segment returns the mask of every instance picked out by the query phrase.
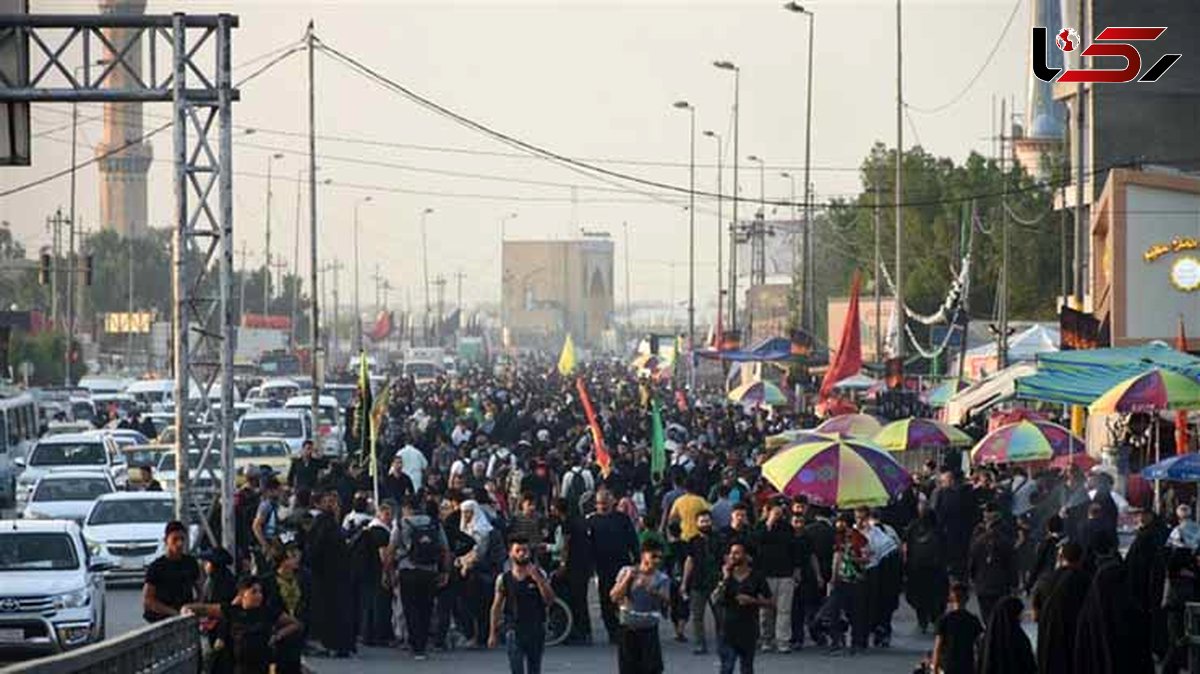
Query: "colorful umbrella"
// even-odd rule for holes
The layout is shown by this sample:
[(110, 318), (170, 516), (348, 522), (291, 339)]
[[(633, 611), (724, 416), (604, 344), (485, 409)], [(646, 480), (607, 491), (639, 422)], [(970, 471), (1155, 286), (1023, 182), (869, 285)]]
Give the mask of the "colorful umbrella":
[(1200, 454), (1192, 453), (1184, 455), (1177, 455), (1145, 467), (1141, 472), (1142, 477), (1148, 480), (1162, 480), (1186, 482), (1200, 482)]
[(1181, 410), (1200, 409), (1200, 381), (1173, 371), (1154, 368), (1121, 382), (1094, 401), (1088, 408), (1091, 414), (1104, 414), (1142, 412), (1161, 410)]
[(921, 399), (929, 406), (935, 408), (945, 407), (954, 395), (970, 386), (969, 382), (965, 380), (956, 378), (943, 381), (943, 382), (925, 392), (921, 395)]
[(791, 429), (765, 438), (765, 448), (769, 451), (773, 451), (785, 446), (799, 444), (829, 440), (834, 438), (834, 435), (821, 433), (813, 430), (803, 429)]
[(1067, 470), (1075, 466), (1086, 472), (1091, 470), (1094, 466), (1098, 465), (1098, 461), (1084, 452), (1077, 452), (1073, 454), (1065, 454), (1054, 457), (1049, 464), (1051, 468), (1062, 470)]
[(774, 384), (764, 381), (758, 381), (742, 385), (731, 391), (728, 395), (729, 400), (745, 405), (757, 404), (762, 405), (779, 405), (788, 403), (788, 397)]
[(970, 446), (974, 440), (965, 433), (945, 423), (925, 418), (911, 418), (893, 422), (883, 427), (874, 437), (874, 442), (883, 448), (892, 451), (902, 451), (927, 448), (942, 449), (958, 446)]
[(1081, 453), (1085, 446), (1082, 440), (1072, 435), (1067, 428), (1048, 422), (1021, 421), (1000, 427), (990, 433), (975, 446), (971, 454), (972, 461), (977, 464), (992, 463), (1011, 463), (1049, 460), (1056, 456)]
[(881, 430), (883, 424), (873, 415), (855, 413), (836, 416), (826, 420), (816, 427), (816, 431), (824, 434), (867, 439), (871, 438)]
[(827, 507), (844, 508), (885, 505), (911, 482), (909, 474), (888, 453), (864, 441), (829, 439), (823, 441), (796, 445), (783, 449), (764, 463), (762, 469), (764, 477), (783, 494), (793, 497), (803, 494), (815, 504)]

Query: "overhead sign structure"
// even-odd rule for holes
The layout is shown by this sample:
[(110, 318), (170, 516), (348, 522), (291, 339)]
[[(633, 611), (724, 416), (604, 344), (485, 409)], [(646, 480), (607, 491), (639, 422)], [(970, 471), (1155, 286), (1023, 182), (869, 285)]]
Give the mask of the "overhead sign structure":
[[(27, 166), (31, 165), (30, 146), (30, 104), (24, 101), (7, 101), (0, 104), (0, 166)], [(29, 42), (27, 34), (12, 33), (0, 33), (0, 85), (8, 87), (27, 86), (29, 81)], [(19, 15), (28, 13), (28, 0), (0, 0), (0, 14)]]

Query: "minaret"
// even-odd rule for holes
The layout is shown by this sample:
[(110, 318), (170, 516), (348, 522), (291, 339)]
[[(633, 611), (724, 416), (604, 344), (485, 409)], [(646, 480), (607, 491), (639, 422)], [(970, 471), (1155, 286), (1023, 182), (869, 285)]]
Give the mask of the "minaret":
[[(138, 142), (98, 161), (101, 176), (100, 209), (100, 227), (113, 230), (124, 236), (143, 236), (147, 227), (147, 174), (152, 158), (152, 147), (146, 142)], [(96, 148), (97, 155), (102, 155), (141, 137), (143, 133), (142, 103), (138, 102), (104, 103), (104, 121), (103, 138)], [(104, 50), (103, 59), (112, 60), (132, 39), (137, 41), (106, 80), (107, 87), (114, 88), (130, 86), (142, 75), (142, 47), (141, 32), (129, 29), (108, 28), (103, 32), (117, 51)], [(99, 10), (104, 14), (142, 15), (146, 8), (147, 0), (99, 0)], [(134, 70), (132, 75), (125, 65)]]
[[(1048, 177), (1045, 158), (1060, 152), (1066, 130), (1066, 105), (1053, 99), (1052, 83), (1045, 82), (1033, 76), (1031, 63), (1027, 68), (1029, 86), (1023, 137), (1014, 140), (1014, 150), (1017, 160), (1030, 175), (1044, 178)], [(1041, 48), (1045, 50), (1047, 66), (1051, 68), (1063, 68), (1063, 52), (1055, 46), (1054, 37), (1063, 27), (1060, 0), (1033, 0), (1031, 15), (1032, 26), (1041, 26), (1046, 28), (1048, 39)]]

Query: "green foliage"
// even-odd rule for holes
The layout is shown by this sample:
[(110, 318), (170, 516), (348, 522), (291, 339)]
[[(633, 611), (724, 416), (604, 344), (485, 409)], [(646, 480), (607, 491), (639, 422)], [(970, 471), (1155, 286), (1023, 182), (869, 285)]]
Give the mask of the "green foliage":
[[(30, 362), (33, 366), (33, 373), (29, 382), (36, 386), (61, 385), (63, 380), (64, 354), (67, 342), (64, 332), (48, 331), (34, 335), (14, 330), (9, 345), (9, 360), (14, 380), (21, 380), (20, 367), (23, 362)], [(72, 368), (72, 376), (80, 377), (86, 374), (86, 365), (77, 361)]]
[[(995, 314), (1001, 266), (1002, 198), (1010, 209), (1032, 225), (1023, 225), (1009, 218), (1010, 317), (1014, 319), (1048, 319), (1056, 315), (1054, 300), (1059, 291), (1060, 233), (1058, 216), (1050, 216), (1052, 192), (1016, 167), (1003, 172), (996, 162), (973, 153), (961, 164), (931, 155), (918, 147), (904, 153), (904, 204), (903, 238), (904, 290), (907, 304), (917, 312), (933, 313), (944, 299), (959, 268), (960, 260), (970, 240), (972, 255), (969, 307), (972, 318), (989, 318)], [(894, 274), (895, 248), (895, 212), (892, 207), (895, 179), (895, 152), (877, 143), (861, 165), (862, 192), (853, 200), (837, 202), (816, 221), (817, 307), (824, 307), (827, 296), (845, 296), (855, 267), (864, 273), (864, 294), (870, 294), (874, 282), (875, 200), (878, 193), (881, 250), (885, 267)], [(972, 208), (980, 226), (970, 227)], [(884, 296), (891, 294), (884, 282)]]

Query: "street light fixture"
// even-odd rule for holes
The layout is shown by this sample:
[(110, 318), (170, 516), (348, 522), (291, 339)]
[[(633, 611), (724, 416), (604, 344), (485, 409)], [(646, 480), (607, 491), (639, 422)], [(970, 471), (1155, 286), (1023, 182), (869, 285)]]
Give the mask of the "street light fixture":
[(797, 2), (792, 1), (785, 4), (784, 8), (791, 12), (808, 16), (808, 41), (806, 101), (804, 186), (804, 214), (802, 235), (803, 257), (804, 262), (801, 280), (803, 313), (801, 319), (803, 325), (810, 331), (814, 329), (815, 319), (815, 296), (813, 268), (814, 256), (811, 225), (812, 216), (811, 201), (811, 149), (814, 29), (815, 15)]
[(354, 206), (354, 226), (353, 237), (354, 259), (354, 304), (356, 320), (355, 325), (355, 352), (361, 352), (363, 347), (362, 334), (362, 314), (360, 300), (360, 270), (359, 237), (360, 232), (359, 217), (359, 207), (365, 203), (370, 203), (373, 199), (370, 194), (355, 201)]
[(423, 271), (425, 309), (425, 323), (427, 329), (431, 310), (430, 287), (428, 259), (427, 234), (426, 220), (428, 215), (433, 213), (434, 209), (427, 207), (421, 211), (422, 264)]
[(734, 75), (733, 132), (733, 186), (732, 225), (730, 229), (730, 267), (729, 286), (730, 308), (730, 330), (737, 330), (737, 242), (738, 206), (740, 199), (738, 176), (739, 162), (740, 98), (740, 68), (732, 62), (727, 60), (713, 61), (713, 66), (721, 70), (732, 71)]
[[(689, 135), (689, 150), (690, 154), (689, 165), (689, 247), (688, 342), (689, 359), (695, 346), (695, 116), (696, 108), (687, 101), (679, 100), (672, 105), (676, 109), (688, 111), (690, 120)], [(695, 369), (690, 367), (689, 374)]]
[(705, 130), (701, 133), (707, 137), (715, 139), (717, 146), (717, 238), (717, 295), (716, 336), (717, 344), (721, 343), (722, 335), (719, 334), (721, 330), (723, 311), (723, 211), (722, 179), (723, 167), (723, 139), (721, 135), (711, 130)]
[(283, 153), (274, 153), (268, 156), (266, 221), (265, 226), (265, 250), (263, 282), (264, 286), (263, 316), (270, 315), (270, 304), (271, 286), (270, 282), (272, 265), (271, 260), (271, 222), (272, 200), (272, 161), (285, 158)]
[(757, 155), (750, 155), (746, 158), (749, 162), (758, 163), (760, 171), (760, 209), (759, 214), (761, 218), (765, 219), (765, 160)]
[(505, 295), (504, 249), (504, 243), (506, 239), (506, 227), (508, 220), (514, 219), (518, 217), (518, 213), (514, 211), (503, 215), (500, 219), (500, 253), (499, 257), (500, 273), (500, 300), (501, 322), (502, 331), (506, 325), (507, 315), (504, 307)]

